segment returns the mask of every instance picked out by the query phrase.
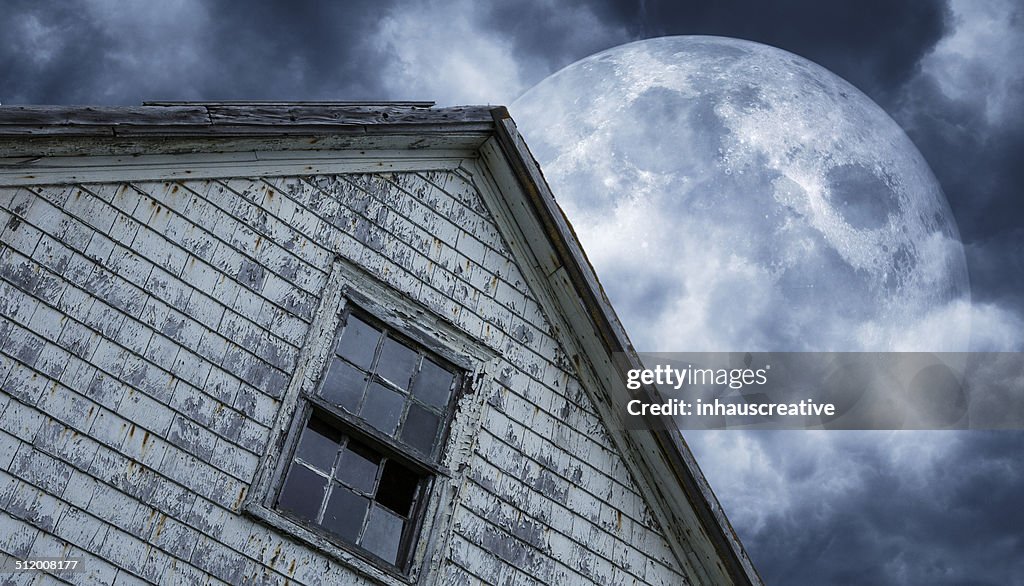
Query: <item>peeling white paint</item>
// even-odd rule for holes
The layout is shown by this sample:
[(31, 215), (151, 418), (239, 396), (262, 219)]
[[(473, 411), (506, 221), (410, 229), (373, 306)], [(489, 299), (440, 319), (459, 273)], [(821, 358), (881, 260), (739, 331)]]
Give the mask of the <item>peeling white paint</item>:
[(468, 455), (469, 468), (434, 575), (439, 583), (687, 583), (574, 373), (493, 218), (465, 173), (439, 169), (363, 174), (153, 180), (162, 173), (181, 178), (184, 171), (167, 155), (151, 176), (137, 164), (122, 182), (116, 165), (103, 170), (104, 183), (0, 187), (0, 242), (0, 524), (0, 550), (12, 554), (50, 555), (36, 547), (47, 539), (80, 552), (98, 579), (134, 578), (150, 581), (298, 582), (357, 581), (346, 565), (276, 534), (273, 529), (239, 514), (278, 411), (336, 253), (503, 357)]

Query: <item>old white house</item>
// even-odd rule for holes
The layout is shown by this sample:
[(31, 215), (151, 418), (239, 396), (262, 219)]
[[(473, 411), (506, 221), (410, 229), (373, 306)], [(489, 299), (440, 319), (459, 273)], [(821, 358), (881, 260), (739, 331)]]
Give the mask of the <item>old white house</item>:
[[(253, 103), (169, 103), (130, 108), (0, 107), (0, 551), (5, 555), (3, 583), (134, 584), (758, 584), (758, 579), (678, 432), (624, 431), (612, 399), (625, 390), (612, 354), (634, 355), (580, 247), (504, 108), (432, 108), (429, 104)], [(15, 562), (78, 560), (74, 568), (14, 571)]]

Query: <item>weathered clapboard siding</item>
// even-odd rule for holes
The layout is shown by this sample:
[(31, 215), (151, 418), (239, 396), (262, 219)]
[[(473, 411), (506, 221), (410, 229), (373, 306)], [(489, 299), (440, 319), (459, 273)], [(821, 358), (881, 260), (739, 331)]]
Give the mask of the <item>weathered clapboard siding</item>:
[(361, 581), (348, 568), (239, 513), (335, 255), (340, 254), (501, 354), (503, 362), (493, 383), (446, 551), (436, 577), (442, 583), (686, 583), (672, 554), (551, 331), (550, 325), (468, 174), (458, 169), (380, 174), (352, 174), (16, 187), (0, 189), (0, 389), (0, 552), (84, 556), (91, 575), (64, 575), (73, 582), (141, 579), (166, 583)]

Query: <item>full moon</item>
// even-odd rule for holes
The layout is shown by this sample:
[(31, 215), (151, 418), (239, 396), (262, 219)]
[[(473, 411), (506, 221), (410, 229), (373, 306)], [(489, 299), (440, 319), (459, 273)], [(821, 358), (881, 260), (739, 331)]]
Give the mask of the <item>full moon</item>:
[(637, 346), (642, 351), (966, 350), (968, 331), (956, 318), (970, 296), (964, 254), (948, 204), (931, 170), (905, 133), (878, 105), (846, 81), (810, 61), (777, 48), (735, 39), (693, 36), (652, 39), (620, 46), (578, 61), (534, 86), (509, 107)]

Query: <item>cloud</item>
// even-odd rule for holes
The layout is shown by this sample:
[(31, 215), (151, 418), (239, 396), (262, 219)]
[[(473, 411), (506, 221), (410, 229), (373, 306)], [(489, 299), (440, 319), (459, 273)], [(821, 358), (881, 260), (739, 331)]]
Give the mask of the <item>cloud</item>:
[(862, 348), (877, 348), (883, 340), (895, 351), (910, 352), (927, 352), (936, 350), (937, 341), (956, 340), (964, 341), (964, 345), (956, 351), (987, 352), (1024, 352), (1024, 319), (1016, 312), (996, 304), (970, 301), (966, 299), (956, 299), (928, 310), (911, 323), (894, 323), (883, 320), (873, 320), (856, 327), (857, 344)]
[(767, 584), (1014, 584), (1024, 570), (1024, 538), (1017, 529), (1024, 521), (1017, 491), (1024, 481), (1024, 467), (1019, 460), (1019, 447), (1024, 440), (1024, 432), (687, 432), (687, 439), (709, 478), (729, 481), (713, 483)]
[(366, 33), (379, 19), (379, 11), (388, 9), (388, 3), (361, 1), (321, 4), (176, 0), (142, 4), (95, 0), (74, 4), (18, 1), (4, 8), (11, 13), (0, 48), (0, 99), (5, 103), (98, 104), (133, 104), (146, 100), (222, 100), (233, 99), (332, 100), (389, 99), (384, 86), (381, 60)]
[(624, 32), (597, 19), (585, 4), (540, 0), (516, 3), (483, 3), (466, 0), (444, 1), (433, 0), (416, 4), (395, 6), (378, 22), (372, 34), (373, 43), (383, 58), (381, 64), (383, 85), (391, 95), (409, 94), (435, 100), (442, 105), (473, 103), (508, 104), (529, 87), (560, 67), (590, 53), (626, 40)]
[(503, 103), (520, 92), (524, 86), (522, 66), (514, 54), (511, 40), (480, 27), (479, 22), (485, 9), (479, 2), (461, 0), (455, 3), (434, 1), (395, 7), (379, 21), (374, 35), (375, 45), (384, 57), (381, 67), (384, 73), (382, 84), (392, 96), (404, 93), (418, 99), (432, 99), (443, 105), (468, 103), (493, 104)]
[(177, 0), (139, 4), (94, 0), (71, 5), (55, 2), (15, 0), (4, 8), (9, 15), (0, 45), (0, 101), (7, 103), (137, 104), (144, 100), (433, 100), (443, 104), (508, 103), (551, 71), (595, 50), (627, 40), (624, 29), (598, 20), (585, 3), (566, 4), (543, 0), (511, 5), (472, 2), (468, 0), (409, 2), (354, 0), (343, 3), (296, 3)]
[(1024, 93), (1024, 69), (1020, 64), (1020, 57), (1024, 52), (1024, 37), (1021, 33), (1021, 6), (1011, 0), (954, 0), (951, 2), (953, 30), (934, 47), (933, 51), (921, 60), (921, 74), (933, 78), (943, 95), (956, 102), (970, 104), (972, 109), (980, 113), (985, 121), (992, 126), (1002, 123), (1006, 118), (1019, 118), (1021, 100)]
[(209, 99), (218, 99), (225, 95), (234, 99), (323, 100), (409, 100), (409, 96), (390, 96), (383, 82), (389, 71), (381, 67), (383, 58), (374, 45), (370, 33), (394, 2), (362, 0), (326, 3), (298, 2), (285, 3), (271, 2), (239, 3), (221, 0), (209, 5), (212, 45), (204, 52), (207, 63), (203, 94)]
[(670, 0), (649, 0), (638, 5), (630, 0), (606, 0), (592, 3), (594, 12), (607, 21), (620, 22), (639, 38), (679, 34), (700, 34), (726, 36), (752, 40), (779, 47), (826, 66), (877, 100), (883, 100), (890, 90), (914, 75), (919, 61), (942, 37), (945, 30), (946, 10), (941, 2), (871, 0), (856, 2), (825, 2), (803, 1), (766, 2), (755, 0), (714, 3), (675, 2)]
[[(526, 89), (550, 74), (586, 56), (635, 39), (625, 24), (598, 13), (601, 5), (585, 0), (527, 0), (529, 1), (488, 3), (489, 9), (481, 20), (481, 27), (490, 34), (500, 35), (513, 47), (517, 60), (524, 64)], [(509, 102), (518, 97), (518, 93), (507, 98)]]
[(983, 302), (994, 303), (1021, 316), (1024, 312), (1023, 230), (1024, 203), (1018, 195), (1024, 182), (1024, 166), (1019, 164), (1019, 153), (1024, 151), (1024, 119), (1019, 114), (1024, 108), (1024, 70), (1019, 63), (1019, 56), (1024, 49), (1024, 16), (1018, 3), (1000, 0), (965, 2), (955, 1), (951, 3), (950, 32), (921, 61), (918, 73), (905, 83), (893, 105), (893, 115), (909, 132), (942, 183), (964, 240), (975, 298)]

